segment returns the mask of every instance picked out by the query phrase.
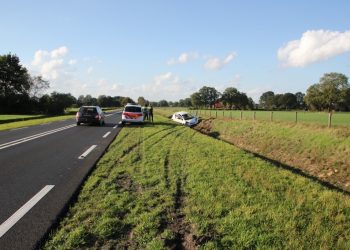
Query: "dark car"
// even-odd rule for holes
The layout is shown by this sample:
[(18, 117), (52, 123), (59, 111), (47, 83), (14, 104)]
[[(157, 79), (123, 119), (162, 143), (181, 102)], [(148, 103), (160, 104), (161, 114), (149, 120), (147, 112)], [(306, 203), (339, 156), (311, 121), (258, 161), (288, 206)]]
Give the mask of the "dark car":
[(98, 106), (81, 106), (79, 110), (76, 115), (76, 122), (78, 126), (82, 123), (95, 124), (99, 125), (101, 126), (105, 124), (105, 117), (104, 113), (100, 107)]

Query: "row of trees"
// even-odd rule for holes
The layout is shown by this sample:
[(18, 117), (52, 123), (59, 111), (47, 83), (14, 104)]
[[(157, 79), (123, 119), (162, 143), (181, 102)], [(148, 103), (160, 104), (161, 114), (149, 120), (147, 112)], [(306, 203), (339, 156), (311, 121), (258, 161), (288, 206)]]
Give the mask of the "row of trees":
[(321, 111), (325, 110), (350, 111), (350, 86), (348, 81), (348, 77), (343, 74), (342, 73), (325, 73), (320, 79), (319, 83), (311, 85), (307, 90), (306, 94), (301, 92), (291, 93), (276, 94), (272, 91), (268, 91), (260, 95), (259, 104), (255, 104), (253, 100), (244, 93), (239, 91), (233, 87), (226, 88), (222, 94), (214, 88), (205, 86), (201, 88), (198, 92), (193, 93), (189, 98), (182, 99), (177, 102), (169, 102), (162, 100), (157, 103), (153, 103), (153, 105), (162, 107), (167, 106), (194, 107), (198, 108), (203, 107), (209, 108), (216, 107), (235, 109), (252, 109), (256, 108), (268, 110), (282, 110), (305, 109)]
[[(348, 82), (348, 77), (339, 73), (328, 73), (322, 76), (319, 82), (310, 86), (307, 90), (306, 95), (300, 92), (294, 93), (275, 94), (273, 91), (267, 91), (261, 95), (258, 105), (244, 93), (239, 91), (233, 87), (226, 88), (222, 94), (213, 87), (204, 86), (198, 91), (194, 93), (189, 97), (181, 99), (177, 102), (170, 102), (163, 100), (156, 102), (151, 102), (140, 96), (137, 101), (143, 106), (150, 105), (157, 107), (173, 106), (203, 108), (203, 107), (210, 108), (217, 107), (235, 109), (249, 109), (258, 108), (272, 110), (308, 109), (315, 110), (333, 110), (350, 111), (350, 86)], [(55, 92), (43, 95), (43, 92), (49, 88), (49, 82), (45, 81), (41, 76), (31, 76), (26, 68), (20, 64), (19, 58), (16, 55), (8, 54), (0, 56), (0, 113), (35, 113), (56, 114), (63, 113), (65, 108), (70, 106), (93, 105), (99, 105), (103, 107), (112, 107), (121, 106), (134, 102), (130, 97), (100, 95), (96, 98), (89, 95), (82, 95), (76, 98), (69, 93), (61, 93)]]
[(43, 94), (49, 87), (49, 82), (44, 80), (41, 76), (31, 76), (26, 68), (20, 64), (19, 58), (16, 55), (9, 54), (0, 56), (0, 113), (32, 113), (55, 114), (60, 114), (64, 113), (65, 108), (73, 106), (90, 105), (99, 105), (103, 107), (111, 107), (122, 106), (127, 103), (134, 102), (131, 98), (127, 97), (118, 96), (110, 97), (112, 96), (100, 95), (99, 97), (95, 98), (90, 95), (82, 95), (76, 98), (69, 93), (62, 93), (54, 92), (50, 94)]
[(269, 110), (282, 110), (301, 109), (305, 109), (306, 107), (304, 100), (304, 98), (305, 94), (298, 92), (294, 94), (292, 93), (276, 94), (272, 91), (267, 91), (261, 95), (259, 102), (259, 108)]

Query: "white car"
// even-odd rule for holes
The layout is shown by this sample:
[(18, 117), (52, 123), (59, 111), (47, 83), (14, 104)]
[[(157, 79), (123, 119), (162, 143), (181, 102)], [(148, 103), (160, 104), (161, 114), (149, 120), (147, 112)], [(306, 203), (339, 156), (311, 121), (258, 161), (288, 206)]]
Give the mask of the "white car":
[(127, 104), (124, 108), (123, 112), (122, 113), (122, 124), (129, 123), (143, 123), (144, 121), (144, 114), (141, 106), (140, 105), (132, 104)]
[(186, 112), (182, 111), (181, 112), (177, 112), (173, 114), (171, 119), (176, 122), (180, 123), (187, 126), (193, 126), (197, 124), (198, 124), (198, 118)]

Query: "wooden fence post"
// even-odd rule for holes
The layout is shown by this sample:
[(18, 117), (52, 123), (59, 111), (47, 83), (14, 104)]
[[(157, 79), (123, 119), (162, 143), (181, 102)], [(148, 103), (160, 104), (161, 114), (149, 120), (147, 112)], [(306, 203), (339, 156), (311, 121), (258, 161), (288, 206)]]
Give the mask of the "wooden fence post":
[(243, 113), (244, 112), (240, 111), (240, 120), (244, 119), (243, 118)]
[(296, 110), (295, 117), (295, 121), (297, 124), (298, 120), (298, 112)]
[(217, 119), (217, 110), (215, 110), (215, 113)]
[(328, 128), (330, 128), (332, 124), (332, 112), (328, 113)]
[(254, 111), (253, 114), (253, 119), (255, 122), (256, 118), (256, 111)]
[(225, 110), (223, 108), (223, 119), (225, 116)]
[(270, 117), (270, 121), (273, 121), (273, 111), (271, 111)]
[(232, 110), (230, 110), (230, 118), (232, 119), (233, 118), (232, 114)]

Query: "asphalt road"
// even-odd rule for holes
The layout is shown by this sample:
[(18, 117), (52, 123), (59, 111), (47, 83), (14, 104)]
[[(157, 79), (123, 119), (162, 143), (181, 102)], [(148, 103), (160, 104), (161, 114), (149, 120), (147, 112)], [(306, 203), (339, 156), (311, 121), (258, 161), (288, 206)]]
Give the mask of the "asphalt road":
[(121, 120), (121, 112), (107, 114), (106, 125), (101, 127), (88, 125), (76, 126), (74, 119), (0, 132), (0, 249), (35, 249), (67, 207), (67, 205), (79, 188), (87, 175), (121, 129), (118, 125)]

